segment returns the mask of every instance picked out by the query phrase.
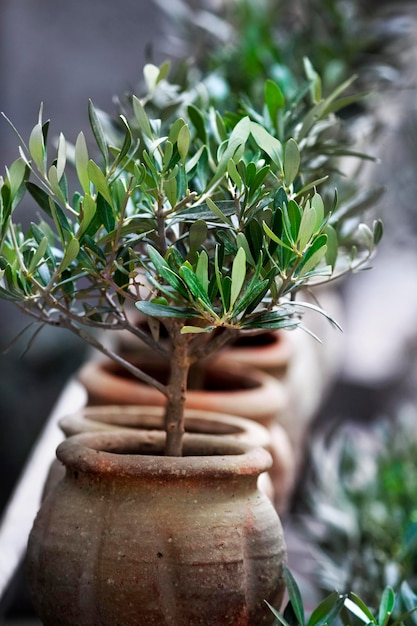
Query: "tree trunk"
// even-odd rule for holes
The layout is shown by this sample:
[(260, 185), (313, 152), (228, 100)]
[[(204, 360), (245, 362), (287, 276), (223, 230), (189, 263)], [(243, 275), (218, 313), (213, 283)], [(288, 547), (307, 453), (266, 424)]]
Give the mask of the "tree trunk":
[(184, 429), (184, 417), (188, 375), (189, 371), (190, 363), (188, 352), (189, 336), (180, 334), (178, 327), (174, 332), (173, 341), (173, 352), (171, 358), (167, 400), (165, 412), (165, 422), (166, 436), (165, 455), (170, 456), (182, 456), (183, 439)]

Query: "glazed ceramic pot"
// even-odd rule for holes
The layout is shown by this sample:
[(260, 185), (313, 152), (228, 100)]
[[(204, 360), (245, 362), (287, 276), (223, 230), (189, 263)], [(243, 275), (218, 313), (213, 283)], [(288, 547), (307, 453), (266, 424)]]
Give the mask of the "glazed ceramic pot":
[(213, 626), (250, 626), (274, 623), (274, 618), (263, 600), (280, 607), (284, 589), (282, 571), (285, 549), (281, 525), (273, 504), (257, 488), (257, 477), (271, 465), (271, 457), (266, 450), (221, 437), (184, 435), (184, 457), (163, 457), (163, 434), (156, 432), (115, 431), (111, 432), (85, 433), (71, 437), (58, 446), (57, 455), (66, 468), (66, 475), (45, 499), (33, 526), (28, 545), (28, 573), (34, 606), (45, 626), (187, 626), (201, 624)]

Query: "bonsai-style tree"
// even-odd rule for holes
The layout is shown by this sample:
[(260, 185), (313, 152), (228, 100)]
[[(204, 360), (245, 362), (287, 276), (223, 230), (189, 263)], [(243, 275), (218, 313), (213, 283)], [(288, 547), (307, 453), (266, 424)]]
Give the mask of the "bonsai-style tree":
[[(132, 114), (121, 114), (110, 130), (90, 101), (89, 119), (95, 141), (94, 154), (82, 132), (72, 147), (61, 133), (52, 159), (47, 148), (48, 122), (43, 122), (42, 111), (26, 145), (20, 136), (20, 157), (9, 167), (0, 183), (0, 269), (3, 280), (0, 296), (16, 303), (39, 323), (65, 327), (115, 361), (139, 379), (157, 388), (166, 398), (166, 455), (181, 455), (189, 366), (214, 352), (242, 332), (255, 333), (301, 325), (304, 307), (321, 308), (295, 299), (297, 292), (329, 281), (365, 264), (383, 232), (377, 220), (372, 229), (344, 212), (338, 214), (337, 193), (332, 206), (326, 206), (317, 190), (327, 176), (320, 169), (315, 139), (323, 128), (322, 149), (324, 155), (332, 142), (329, 129), (337, 120), (334, 113), (343, 105), (342, 86), (326, 99), (319, 96), (301, 111), (298, 105), (292, 136), (284, 136), (285, 123), (295, 113), (274, 81), (265, 83), (265, 103), (262, 111), (257, 111), (248, 104), (240, 110), (225, 114), (181, 96), (178, 114), (161, 122), (146, 112), (152, 110), (152, 93), (142, 99), (131, 96)], [(111, 350), (95, 330), (123, 330), (133, 333), (170, 362), (170, 377), (164, 385)], [(42, 213), (25, 231), (14, 220), (14, 211), (27, 191)], [(145, 72), (153, 94), (166, 80), (167, 64), (159, 68), (147, 65)], [(137, 326), (128, 314), (132, 304), (149, 319), (150, 333)], [(80, 190), (69, 193), (66, 171), (75, 166)], [(168, 344), (158, 339), (161, 324), (171, 338)]]

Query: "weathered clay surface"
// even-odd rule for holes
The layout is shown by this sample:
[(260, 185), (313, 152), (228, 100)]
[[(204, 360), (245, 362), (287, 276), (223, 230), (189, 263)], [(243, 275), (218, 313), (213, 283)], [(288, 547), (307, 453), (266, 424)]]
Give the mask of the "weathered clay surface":
[(270, 457), (264, 449), (251, 449), (240, 443), (211, 437), (186, 436), (185, 457), (177, 458), (159, 456), (163, 443), (162, 433), (142, 434), (117, 431), (113, 433), (82, 434), (68, 439), (58, 448), (58, 455), (67, 467), (66, 477), (47, 497), (37, 518), (29, 541), (28, 564), (34, 603), (45, 626), (150, 626), (154, 625), (191, 626), (199, 624), (214, 626), (254, 626), (273, 623), (274, 619), (263, 601), (279, 606), (283, 594), (282, 567), (285, 551), (281, 526), (272, 504), (256, 487), (257, 476), (270, 465)]

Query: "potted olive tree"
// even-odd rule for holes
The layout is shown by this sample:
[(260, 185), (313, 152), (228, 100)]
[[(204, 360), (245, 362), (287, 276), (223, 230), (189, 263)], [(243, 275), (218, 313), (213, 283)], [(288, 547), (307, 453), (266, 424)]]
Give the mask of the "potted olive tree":
[[(163, 122), (148, 115), (146, 101), (132, 96), (133, 117), (119, 116), (117, 132), (110, 137), (91, 101), (88, 112), (96, 147), (93, 152), (80, 132), (73, 149), (60, 134), (52, 159), (47, 148), (48, 123), (42, 120), (42, 110), (26, 144), (20, 136), (20, 157), (7, 169), (0, 186), (0, 265), (3, 282), (0, 294), (28, 312), (37, 322), (66, 328), (166, 396), (165, 433), (88, 433), (69, 438), (56, 451), (68, 473), (45, 500), (35, 523), (29, 543), (29, 564), (35, 604), (44, 624), (188, 624), (192, 623), (235, 624), (271, 623), (264, 599), (277, 606), (282, 593), (283, 540), (279, 522), (271, 503), (256, 490), (256, 477), (269, 466), (268, 452), (235, 442), (184, 435), (184, 414), (189, 366), (215, 352), (240, 333), (256, 333), (300, 326), (306, 307), (326, 316), (318, 305), (296, 300), (297, 291), (330, 281), (366, 263), (382, 233), (379, 221), (372, 228), (360, 223), (337, 224), (337, 200), (327, 207), (317, 189), (324, 177), (306, 179), (299, 170), (309, 130), (337, 109), (340, 90), (312, 106), (294, 137), (279, 138), (272, 131), (284, 105), (278, 85), (266, 81), (264, 117), (250, 110), (223, 114), (213, 108), (182, 103), (181, 115)], [(112, 350), (96, 330), (127, 330), (169, 361), (169, 379), (162, 383)], [(13, 213), (26, 191), (44, 214), (25, 231), (15, 221)], [(132, 304), (149, 320), (150, 334), (131, 321), (128, 311)], [(146, 67), (155, 87), (165, 78), (166, 68)], [(66, 171), (74, 164), (80, 189), (69, 192)], [(171, 342), (160, 341), (162, 327)], [(63, 536), (70, 540), (64, 552)], [(211, 470), (210, 459), (218, 460)]]

